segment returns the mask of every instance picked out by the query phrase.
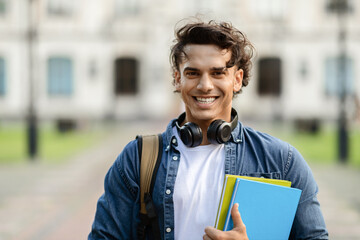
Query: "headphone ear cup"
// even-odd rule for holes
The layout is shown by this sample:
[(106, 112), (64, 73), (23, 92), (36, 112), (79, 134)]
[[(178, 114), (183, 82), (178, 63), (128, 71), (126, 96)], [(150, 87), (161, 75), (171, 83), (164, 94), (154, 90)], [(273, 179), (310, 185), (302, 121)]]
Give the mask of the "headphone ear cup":
[(194, 123), (190, 122), (187, 122), (181, 127), (179, 131), (182, 142), (188, 147), (195, 147), (201, 144), (202, 140), (202, 131), (200, 127)]
[(210, 125), (208, 129), (207, 134), (208, 141), (214, 144), (221, 144), (226, 142), (230, 139), (231, 135), (231, 124), (227, 123), (226, 121), (220, 120), (214, 120)]
[(221, 124), (225, 122), (222, 120), (216, 120), (212, 122), (208, 128), (207, 133), (207, 137), (209, 142), (214, 144), (218, 144), (219, 142), (217, 140), (218, 129)]
[(228, 142), (231, 137), (231, 131), (232, 133), (231, 124), (227, 122), (226, 122), (222, 124), (221, 124), (218, 129), (217, 139), (219, 143), (224, 143)]

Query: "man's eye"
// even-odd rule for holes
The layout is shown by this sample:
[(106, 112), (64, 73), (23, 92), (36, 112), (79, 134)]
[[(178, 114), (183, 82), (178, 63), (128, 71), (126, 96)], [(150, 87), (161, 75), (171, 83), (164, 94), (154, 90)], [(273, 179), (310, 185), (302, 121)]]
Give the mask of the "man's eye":
[(196, 72), (186, 72), (186, 75), (189, 76), (196, 76), (199, 74)]
[(213, 75), (218, 76), (225, 74), (224, 73), (224, 71), (217, 71), (219, 72), (214, 72)]

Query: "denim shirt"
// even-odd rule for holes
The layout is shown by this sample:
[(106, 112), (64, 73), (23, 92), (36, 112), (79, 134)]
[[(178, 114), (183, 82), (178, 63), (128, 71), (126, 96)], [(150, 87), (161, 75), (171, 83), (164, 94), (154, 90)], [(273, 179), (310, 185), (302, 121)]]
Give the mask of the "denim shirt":
[[(230, 174), (288, 180), (292, 182), (292, 187), (301, 189), (302, 193), (289, 239), (328, 239), (328, 234), (317, 198), (318, 188), (310, 168), (297, 150), (289, 144), (271, 136), (243, 126), (240, 122), (233, 131), (231, 139), (225, 145), (225, 174)], [(96, 213), (91, 232), (88, 239), (137, 239), (137, 226), (140, 221), (138, 216), (140, 205), (139, 168), (140, 170), (139, 159), (136, 139), (125, 147), (108, 172), (105, 178), (105, 191), (98, 201)], [(160, 231), (163, 239), (169, 240), (174, 239), (174, 213), (173, 192), (178, 169), (181, 158), (180, 154), (175, 148), (177, 142), (172, 130), (176, 120), (172, 120), (163, 134), (163, 150), (162, 159), (159, 167), (153, 192), (153, 199), (159, 219)]]

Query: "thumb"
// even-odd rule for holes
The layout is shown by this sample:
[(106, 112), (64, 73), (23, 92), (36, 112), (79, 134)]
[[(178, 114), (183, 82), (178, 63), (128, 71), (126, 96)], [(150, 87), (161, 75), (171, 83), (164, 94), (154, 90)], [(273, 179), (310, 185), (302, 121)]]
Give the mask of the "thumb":
[(239, 206), (237, 202), (236, 204), (234, 204), (231, 210), (231, 214), (233, 222), (233, 228), (245, 229), (245, 226), (241, 218), (241, 216), (239, 212), (238, 207)]

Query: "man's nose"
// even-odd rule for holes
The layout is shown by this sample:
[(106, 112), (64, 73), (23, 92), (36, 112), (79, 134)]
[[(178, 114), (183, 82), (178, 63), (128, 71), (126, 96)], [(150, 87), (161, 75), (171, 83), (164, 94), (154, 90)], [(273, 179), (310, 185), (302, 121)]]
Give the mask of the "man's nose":
[(207, 74), (202, 74), (201, 78), (199, 80), (197, 87), (197, 89), (202, 91), (204, 92), (208, 92), (214, 88), (213, 83), (211, 77)]

